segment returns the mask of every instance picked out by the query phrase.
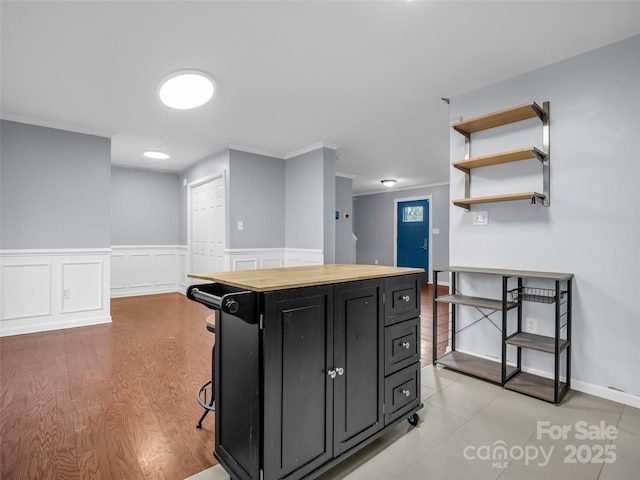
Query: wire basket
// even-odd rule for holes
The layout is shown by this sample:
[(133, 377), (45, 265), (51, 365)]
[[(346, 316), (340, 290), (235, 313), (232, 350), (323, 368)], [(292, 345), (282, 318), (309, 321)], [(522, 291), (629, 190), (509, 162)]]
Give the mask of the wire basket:
[[(556, 290), (552, 289), (539, 288), (527, 287), (522, 287), (520, 291), (518, 296), (520, 301), (525, 301), (537, 303), (541, 303), (550, 304), (556, 302)], [(561, 292), (562, 297), (566, 292)]]

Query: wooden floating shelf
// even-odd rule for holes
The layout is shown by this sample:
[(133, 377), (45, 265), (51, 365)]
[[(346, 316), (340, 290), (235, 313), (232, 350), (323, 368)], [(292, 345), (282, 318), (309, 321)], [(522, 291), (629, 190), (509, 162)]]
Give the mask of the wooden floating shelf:
[[(502, 366), (500, 362), (496, 361), (488, 360), (484, 358), (459, 352), (460, 351), (452, 351), (437, 359), (437, 363), (451, 369), (496, 383), (501, 384), (501, 370)], [(507, 365), (507, 378), (516, 370), (512, 365)]]
[[(478, 297), (455, 294), (439, 296), (435, 300), (439, 302), (462, 305), (473, 306), (481, 308), (485, 308), (499, 311), (503, 311), (502, 301), (493, 299)], [(519, 303), (511, 301), (507, 303), (507, 310), (516, 307)]]
[(454, 167), (466, 173), (469, 173), (471, 169), (500, 164), (536, 158), (542, 161), (546, 157), (546, 153), (535, 147), (526, 148), (504, 152), (478, 157), (457, 161), (452, 163)]
[(520, 193), (506, 194), (500, 195), (479, 197), (467, 198), (452, 200), (452, 204), (466, 209), (470, 209), (470, 206), (476, 204), (500, 202), (523, 200), (531, 200), (534, 204), (538, 199), (542, 203), (546, 197), (545, 195), (537, 192), (524, 192)]
[(455, 123), (451, 126), (457, 131), (465, 136), (472, 133), (532, 118), (537, 117), (542, 119), (546, 113), (536, 102), (529, 102), (524, 104), (512, 107)]
[[(554, 338), (540, 335), (523, 332), (519, 332), (507, 338), (506, 343), (510, 345), (536, 350), (548, 353), (555, 353), (555, 342)], [(569, 346), (569, 341), (565, 339), (560, 339), (559, 344), (559, 351), (562, 351)]]

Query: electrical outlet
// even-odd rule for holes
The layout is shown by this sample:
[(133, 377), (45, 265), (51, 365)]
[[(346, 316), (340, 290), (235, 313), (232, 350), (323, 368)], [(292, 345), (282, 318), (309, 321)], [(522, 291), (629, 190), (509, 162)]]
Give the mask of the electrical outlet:
[(67, 288), (63, 290), (63, 299), (70, 299), (70, 290), (71, 289)]
[(531, 317), (527, 317), (525, 323), (525, 331), (528, 333), (537, 333), (537, 319)]

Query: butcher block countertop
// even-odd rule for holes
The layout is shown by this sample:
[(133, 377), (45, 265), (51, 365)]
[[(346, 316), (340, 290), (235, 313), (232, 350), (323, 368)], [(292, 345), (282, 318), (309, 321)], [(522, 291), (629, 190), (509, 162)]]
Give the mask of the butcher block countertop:
[(414, 268), (395, 267), (375, 265), (335, 264), (252, 270), (191, 274), (188, 277), (224, 284), (258, 292), (262, 292), (292, 288), (321, 285), (410, 274), (424, 273), (424, 269)]

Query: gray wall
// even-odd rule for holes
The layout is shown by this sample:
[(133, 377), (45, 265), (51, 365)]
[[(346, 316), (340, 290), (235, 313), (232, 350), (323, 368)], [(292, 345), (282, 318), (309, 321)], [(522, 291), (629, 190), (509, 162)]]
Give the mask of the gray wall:
[(286, 222), (285, 247), (290, 248), (317, 249), (324, 249), (324, 160), (323, 149), (318, 149), (286, 160), (286, 201), (285, 214)]
[(110, 247), (110, 139), (106, 138), (2, 120), (0, 126), (0, 176), (1, 180), (0, 197), (0, 244), (2, 249), (106, 248)]
[(353, 197), (352, 188), (353, 182), (351, 178), (339, 176), (335, 178), (336, 184), (336, 209), (339, 213), (339, 219), (335, 220), (336, 237), (335, 256), (336, 263), (347, 263), (351, 264), (356, 263), (356, 256), (355, 245), (353, 239)]
[(111, 245), (179, 245), (180, 207), (180, 201), (181, 189), (178, 175), (173, 173), (167, 173), (113, 166), (111, 170)]
[[(227, 199), (229, 199), (229, 240), (228, 248), (281, 248), (284, 244), (285, 219), (283, 214), (285, 210), (285, 169), (284, 160), (266, 156), (234, 150), (230, 150), (230, 156)], [(243, 221), (245, 230), (237, 230), (237, 221)]]
[[(481, 227), (473, 226), (471, 215), (458, 207), (451, 207), (451, 264), (460, 265), (566, 272), (574, 273), (573, 379), (606, 388), (614, 387), (635, 395), (640, 394), (640, 376), (637, 372), (640, 331), (640, 305), (636, 300), (640, 286), (640, 198), (637, 138), (640, 131), (640, 36), (632, 38), (451, 99), (451, 122), (533, 100), (550, 102), (551, 204), (548, 208), (521, 202), (483, 205), (471, 208), (489, 211), (489, 225)], [(489, 167), (473, 173), (472, 195), (514, 191), (539, 179), (540, 167), (532, 160), (501, 167)], [(504, 127), (472, 136), (472, 156), (512, 148), (521, 141), (538, 142), (540, 126), (524, 124), (521, 129)], [(451, 161), (464, 158), (464, 138), (451, 131)], [(451, 169), (451, 198), (464, 196), (463, 174)], [(550, 358), (533, 351), (527, 366), (551, 371)], [(487, 338), (486, 354), (498, 344)], [(549, 327), (538, 320), (539, 331)]]
[(403, 190), (391, 190), (387, 192), (358, 196), (354, 198), (354, 231), (357, 238), (357, 253), (356, 258), (358, 264), (374, 264), (377, 259), (380, 265), (395, 265), (394, 250), (394, 225), (395, 201), (410, 198), (425, 198), (431, 194), (431, 229), (439, 229), (440, 234), (432, 234), (431, 252), (432, 256), (432, 263), (431, 267), (448, 265), (449, 255), (449, 185), (434, 186)]

